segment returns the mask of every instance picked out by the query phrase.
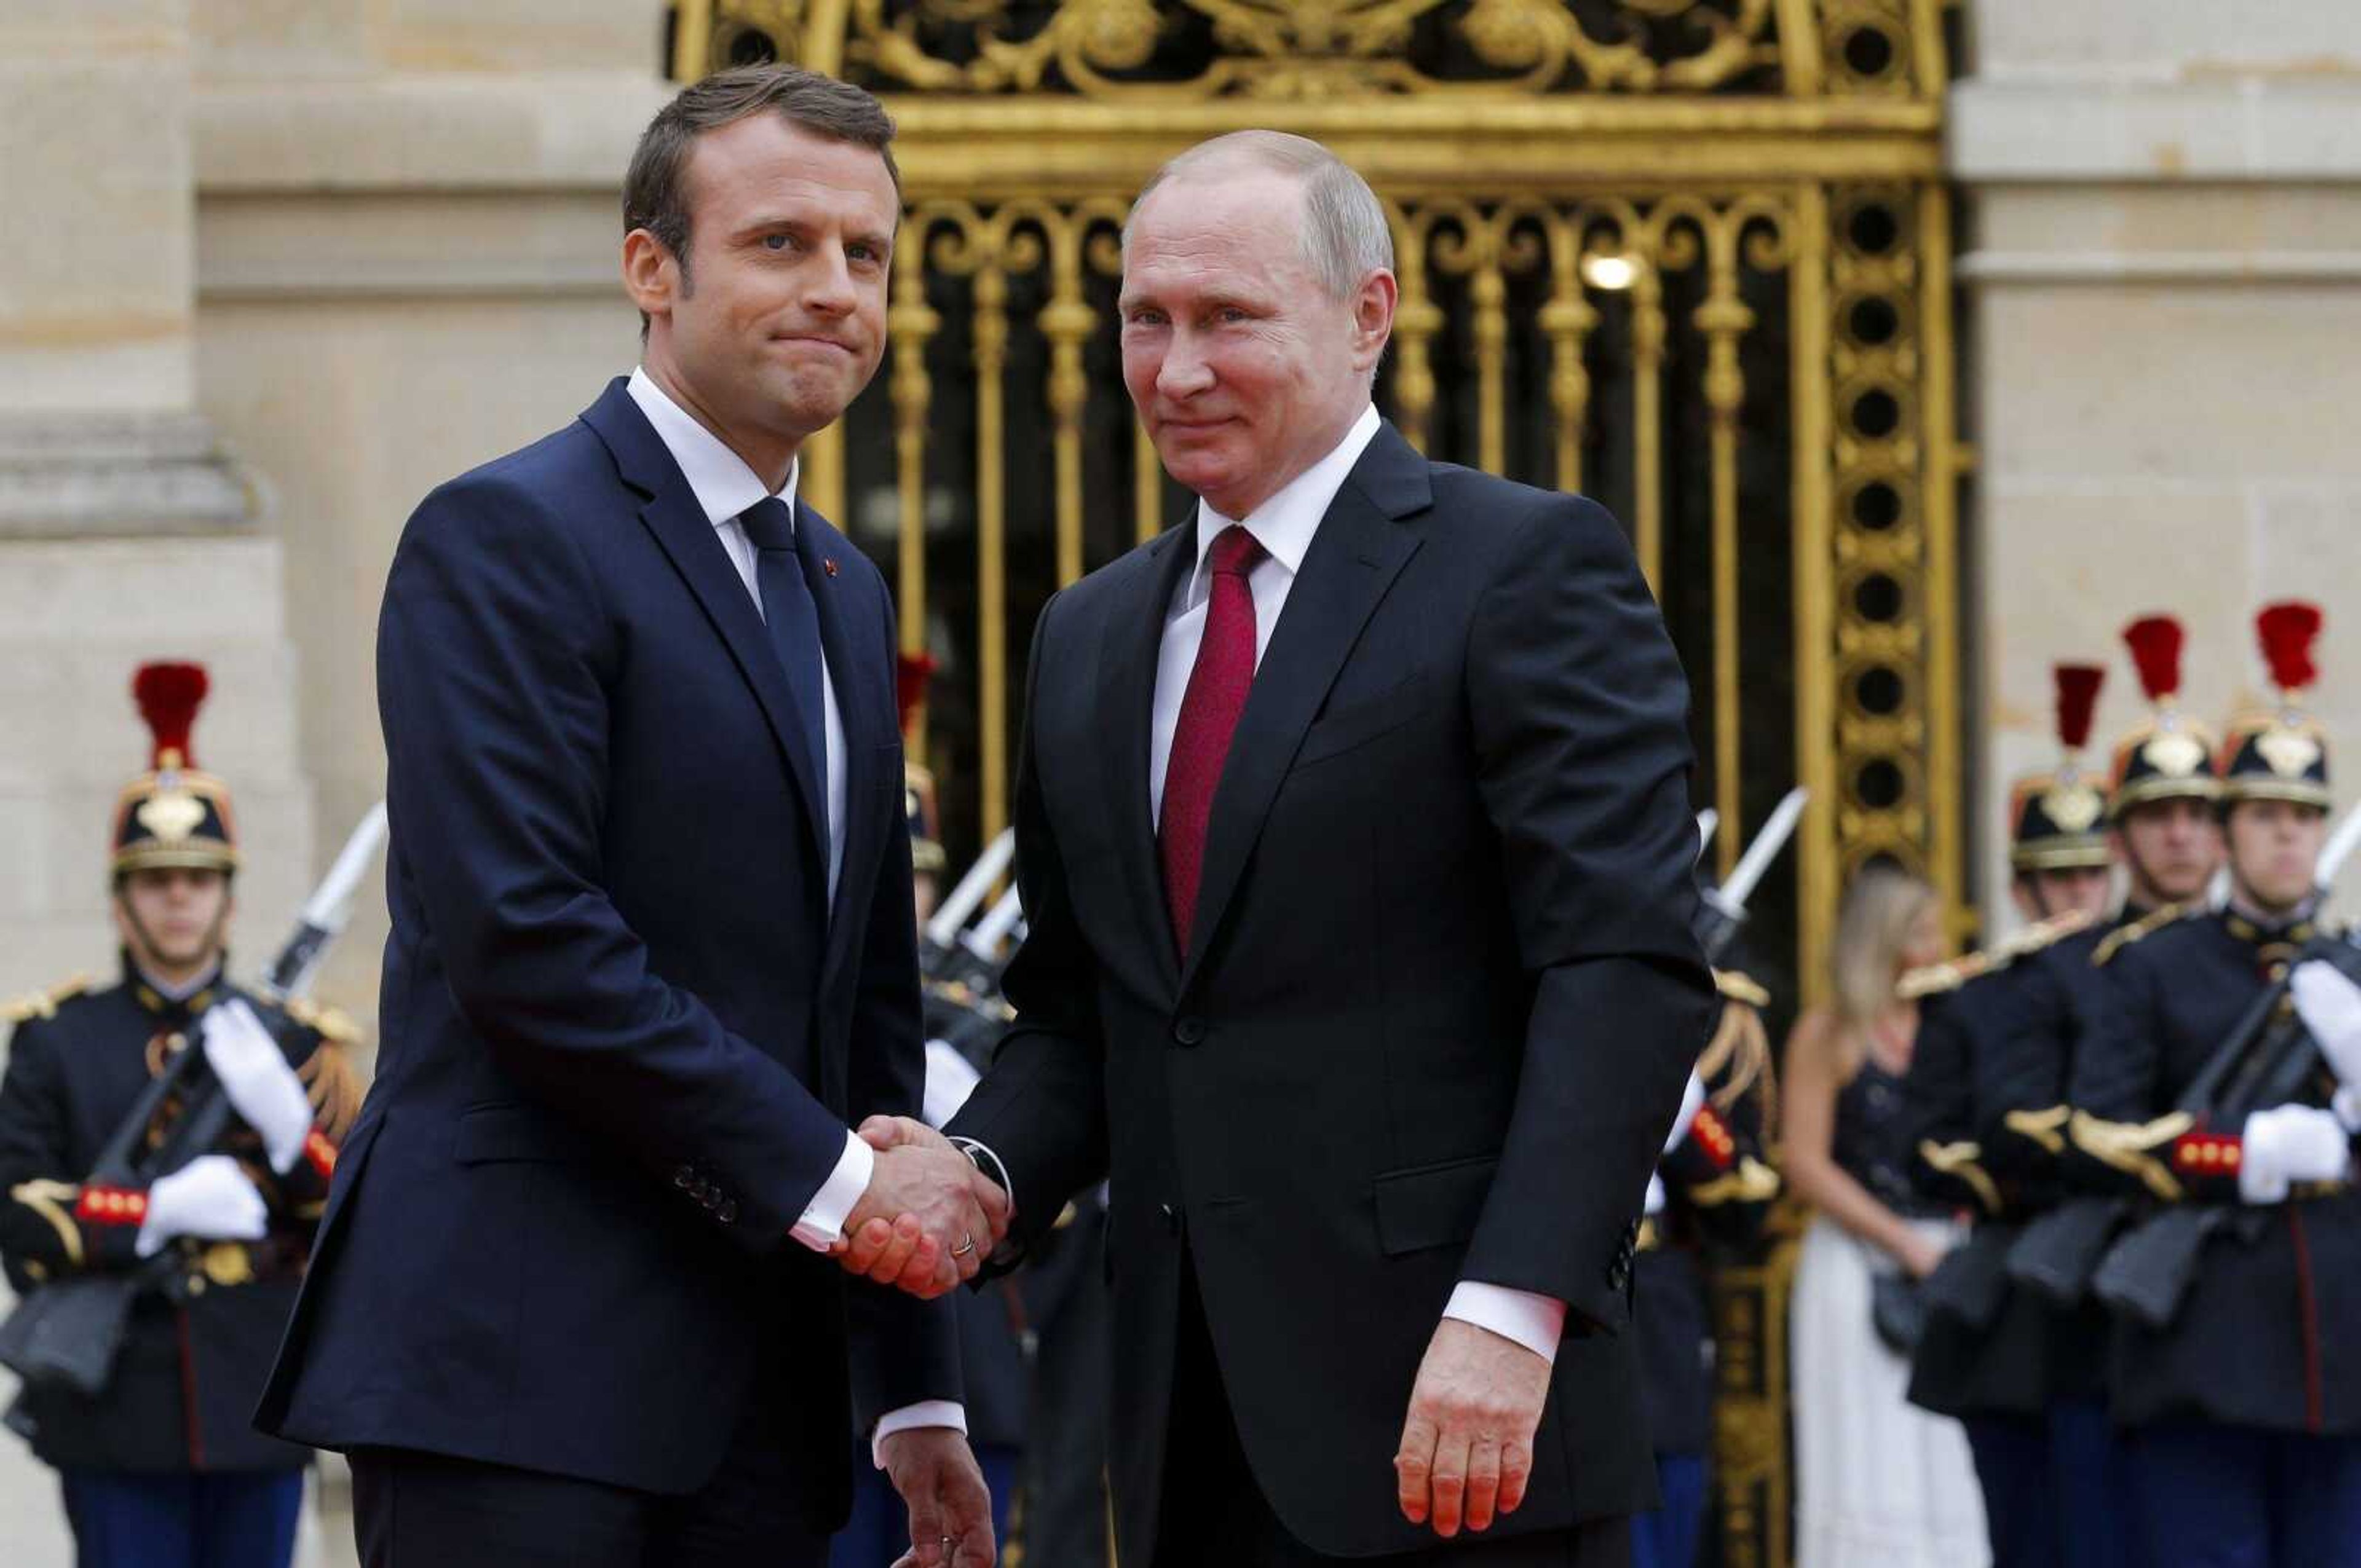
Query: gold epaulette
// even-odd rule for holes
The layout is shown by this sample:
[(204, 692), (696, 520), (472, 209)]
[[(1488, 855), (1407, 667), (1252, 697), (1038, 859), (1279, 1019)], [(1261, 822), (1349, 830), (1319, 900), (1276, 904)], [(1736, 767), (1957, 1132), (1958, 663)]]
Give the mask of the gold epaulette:
[(2041, 951), (2068, 937), (2086, 929), (2099, 918), (2094, 911), (2075, 909), (2039, 922), (1999, 945), (1995, 954), (2007, 963)]
[(1911, 1001), (1956, 991), (1972, 980), (2005, 966), (2007, 959), (1982, 951), (1906, 971), (1896, 983), (1897, 999)]
[(2204, 912), (2204, 906), (2201, 902), (2189, 901), (2165, 905), (2136, 921), (2125, 925), (2110, 933), (2094, 950), (2092, 960), (2094, 967), (2103, 967), (2125, 948), (2169, 925)]
[(1784, 1183), (1777, 1171), (1752, 1155), (1741, 1156), (1735, 1167), (1718, 1178), (1690, 1189), (1687, 1195), (1691, 1201), (1705, 1208), (1732, 1201), (1763, 1203), (1778, 1196)]
[(1760, 1009), (1768, 1007), (1772, 999), (1767, 990), (1751, 977), (1741, 971), (1715, 970), (1713, 975), (1718, 992), (1725, 999)]
[(353, 1045), (362, 1040), (362, 1031), (349, 1016), (335, 1007), (317, 1004), (304, 997), (288, 997), (281, 1005), (290, 1019), (313, 1030), (328, 1042), (339, 1045)]
[(44, 991), (27, 993), (0, 1005), (0, 1021), (17, 1024), (36, 1019), (46, 1020), (55, 1017), (59, 1004), (86, 991), (91, 983), (88, 974), (77, 973), (67, 980)]
[(1941, 1144), (1927, 1138), (1919, 1145), (1919, 1156), (1930, 1168), (1942, 1175), (1960, 1180), (1972, 1190), (1988, 1213), (1998, 1215), (2004, 1206), (1996, 1183), (1980, 1163), (1981, 1146), (1973, 1142)]

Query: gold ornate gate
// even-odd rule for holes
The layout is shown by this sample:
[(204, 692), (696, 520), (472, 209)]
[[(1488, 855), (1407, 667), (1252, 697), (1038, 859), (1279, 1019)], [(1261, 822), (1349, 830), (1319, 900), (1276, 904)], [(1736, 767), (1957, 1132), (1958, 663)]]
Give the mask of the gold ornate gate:
[[(1956, 908), (1960, 880), (1950, 234), (1938, 160), (1946, 56), (1943, 0), (686, 0), (675, 10), (675, 74), (778, 57), (876, 90), (896, 116), (907, 211), (897, 258), (887, 372), (810, 454), (807, 485), (897, 582), (905, 643), (941, 666), (918, 741), (939, 776), (954, 861), (1005, 823), (1015, 718), (1009, 703), (1035, 614), (1049, 592), (1187, 514), (1130, 417), (1115, 355), (1116, 233), (1132, 193), (1162, 159), (1208, 135), (1255, 125), (1316, 137), (1362, 170), (1389, 204), (1403, 287), (1378, 404), (1431, 455), (1596, 496), (1627, 521), (1692, 674), (1703, 804), (1751, 829), (1795, 779), (1814, 790), (1796, 850), (1757, 897), (1756, 957), (1790, 995), (1817, 996), (1838, 893), (1853, 868), (1883, 856), (1930, 875)], [(1741, 1270), (1724, 1284), (1722, 1563), (1785, 1562), (1784, 1289), (1779, 1269)], [(1726, 873), (1743, 835), (1725, 830), (1718, 847)]]

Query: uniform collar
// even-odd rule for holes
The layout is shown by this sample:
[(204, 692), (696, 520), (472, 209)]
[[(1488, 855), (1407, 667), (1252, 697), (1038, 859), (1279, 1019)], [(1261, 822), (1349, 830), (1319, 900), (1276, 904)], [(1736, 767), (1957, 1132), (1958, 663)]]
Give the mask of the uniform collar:
[(204, 976), (176, 992), (152, 978), (126, 953), (124, 957), (125, 978), (132, 995), (144, 1011), (173, 1024), (184, 1023), (208, 1009), (223, 992), (225, 960), (217, 962)]
[[(640, 367), (629, 378), (626, 389), (675, 462), (709, 521), (717, 527), (733, 521), (752, 506), (774, 494), (739, 455), (684, 410)], [(800, 467), (799, 456), (776, 497), (785, 503), (792, 519), (795, 510)]]

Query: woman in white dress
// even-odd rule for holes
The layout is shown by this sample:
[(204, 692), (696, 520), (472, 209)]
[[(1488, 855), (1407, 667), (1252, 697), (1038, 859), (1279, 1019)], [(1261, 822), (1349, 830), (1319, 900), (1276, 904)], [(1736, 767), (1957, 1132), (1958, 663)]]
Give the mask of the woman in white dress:
[(1982, 1499), (1962, 1429), (1907, 1404), (1908, 1362), (1880, 1339), (1872, 1321), (1873, 1279), (1898, 1272), (1924, 1279), (1957, 1238), (1955, 1221), (1916, 1199), (1906, 1179), (1907, 1142), (1901, 1092), (1916, 1037), (1916, 1006), (1894, 994), (1902, 972), (1940, 959), (1944, 946), (1938, 896), (1922, 881), (1873, 867), (1847, 890), (1833, 950), (1833, 1003), (1808, 1012), (1795, 1026), (1786, 1054), (1783, 1159), (1790, 1189), (1817, 1210), (1802, 1245), (1791, 1302), (1791, 1367), (1796, 1455), (1797, 1568), (1979, 1568), (1989, 1561)]

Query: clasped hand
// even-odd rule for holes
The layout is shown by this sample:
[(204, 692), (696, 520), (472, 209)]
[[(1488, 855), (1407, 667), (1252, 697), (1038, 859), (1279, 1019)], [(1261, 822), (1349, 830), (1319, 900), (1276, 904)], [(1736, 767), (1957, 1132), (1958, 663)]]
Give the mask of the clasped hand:
[(875, 1116), (863, 1123), (858, 1134), (876, 1153), (869, 1186), (848, 1217), (835, 1255), (844, 1270), (925, 1299), (939, 1297), (976, 1274), (984, 1259), (1005, 1236), (1012, 1213), (1007, 1194), (941, 1134), (911, 1118)]

